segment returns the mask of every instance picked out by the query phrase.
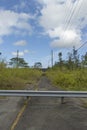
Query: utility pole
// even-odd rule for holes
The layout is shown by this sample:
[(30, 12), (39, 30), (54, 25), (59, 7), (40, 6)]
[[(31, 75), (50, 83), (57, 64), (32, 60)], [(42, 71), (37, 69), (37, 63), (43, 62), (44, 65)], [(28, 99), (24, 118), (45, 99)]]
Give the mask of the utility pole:
[(17, 50), (17, 69), (18, 67), (18, 62), (19, 54), (19, 50)]
[(51, 65), (53, 68), (53, 50), (51, 50)]

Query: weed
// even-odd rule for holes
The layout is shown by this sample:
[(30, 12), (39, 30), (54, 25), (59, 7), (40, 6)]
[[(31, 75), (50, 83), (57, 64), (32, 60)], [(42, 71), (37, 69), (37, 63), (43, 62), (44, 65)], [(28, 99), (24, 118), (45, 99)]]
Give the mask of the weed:
[(39, 70), (27, 68), (4, 68), (0, 70), (0, 89), (24, 89), (25, 85), (25, 84), (30, 83), (28, 84), (33, 84), (39, 79), (41, 75), (41, 71)]
[(66, 69), (67, 70), (61, 71), (58, 69), (50, 69), (49, 71), (48, 69), (47, 75), (51, 80), (53, 84), (59, 87), (59, 86), (64, 89), (67, 90), (77, 90), (75, 91), (80, 90), (87, 90), (87, 69), (78, 69), (70, 71)]

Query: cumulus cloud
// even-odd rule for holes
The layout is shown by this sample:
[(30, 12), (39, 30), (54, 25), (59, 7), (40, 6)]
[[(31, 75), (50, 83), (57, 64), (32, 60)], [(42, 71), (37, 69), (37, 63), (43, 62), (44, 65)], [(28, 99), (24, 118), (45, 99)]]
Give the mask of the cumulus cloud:
[(31, 25), (29, 24), (29, 20), (33, 18), (30, 14), (23, 13), (19, 13), (9, 10), (4, 10), (0, 9), (0, 35), (1, 37), (7, 35), (13, 34), (14, 32), (18, 30), (19, 32), (20, 30), (22, 34), (22, 30), (26, 32), (26, 31), (30, 32), (32, 29)]
[[(54, 39), (52, 43), (51, 42), (51, 46), (56, 47), (61, 47), (59, 48), (67, 47), (71, 47), (75, 46), (77, 48), (81, 45), (80, 40), (81, 42), (81, 32), (74, 29), (70, 30), (69, 29), (65, 31), (63, 29), (57, 28), (56, 29), (56, 30), (49, 32), (49, 35), (52, 37), (57, 39)], [(57, 36), (60, 38), (56, 38)]]
[(56, 47), (72, 47), (73, 45), (78, 47), (79, 46), (81, 45), (83, 39), (82, 38), (83, 33), (82, 30), (84, 28), (87, 26), (87, 9), (86, 4), (87, 6), (87, 0), (84, 0), (84, 3), (83, 0), (52, 0), (38, 0), (38, 1), (42, 6), (41, 12), (41, 16), (39, 18), (39, 22), (40, 26), (44, 28), (45, 34), (49, 36), (49, 37), (53, 39), (51, 46)]
[(20, 41), (15, 42), (14, 45), (19, 46), (24, 46), (28, 43), (24, 40), (20, 40)]

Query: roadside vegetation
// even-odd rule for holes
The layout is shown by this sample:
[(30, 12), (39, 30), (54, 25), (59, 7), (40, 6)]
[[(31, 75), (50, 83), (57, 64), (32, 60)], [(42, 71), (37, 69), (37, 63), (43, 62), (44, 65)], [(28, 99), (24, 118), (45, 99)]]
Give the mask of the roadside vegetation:
[(72, 53), (68, 53), (68, 59), (66, 61), (62, 59), (62, 52), (59, 52), (58, 57), (59, 57), (59, 61), (55, 63), (55, 65), (47, 71), (47, 75), (51, 80), (54, 85), (59, 88), (59, 87), (65, 90), (87, 90), (87, 53), (80, 58), (82, 59), (79, 59), (79, 54), (78, 56), (77, 49), (76, 51), (74, 47)]
[(38, 69), (24, 68), (6, 68), (6, 66), (4, 62), (2, 63), (1, 61), (0, 66), (0, 89), (25, 89), (26, 84), (31, 84), (35, 85), (35, 84), (39, 79), (41, 75), (41, 71)]
[(67, 58), (66, 60), (63, 60), (62, 56), (63, 56), (62, 52), (59, 52), (58, 55), (58, 61), (51, 67), (53, 68), (48, 68), (48, 71), (44, 73), (44, 72), (41, 71), (42, 65), (40, 62), (36, 62), (33, 67), (34, 68), (29, 68), (28, 64), (23, 58), (15, 57), (11, 58), (9, 64), (10, 65), (8, 69), (7, 63), (3, 60), (0, 61), (0, 89), (25, 89), (27, 83), (28, 84), (32, 84), (34, 85), (38, 83), (36, 82), (40, 79), (41, 75), (46, 75), (52, 82), (56, 87), (67, 90), (87, 90), (87, 52), (79, 58), (79, 56), (77, 51), (74, 46), (72, 52), (68, 53)]
[(48, 78), (50, 78), (52, 82), (56, 87), (66, 90), (84, 90), (82, 91), (87, 90), (87, 69), (81, 69), (69, 70), (65, 69), (67, 70), (60, 70), (59, 68), (55, 68), (53, 69), (49, 69), (47, 73)]

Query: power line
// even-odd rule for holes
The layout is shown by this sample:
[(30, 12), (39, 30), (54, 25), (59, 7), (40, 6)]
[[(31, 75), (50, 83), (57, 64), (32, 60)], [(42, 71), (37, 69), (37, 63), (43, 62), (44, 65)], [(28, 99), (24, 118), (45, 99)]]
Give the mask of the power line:
[[(70, 23), (72, 22), (72, 18), (74, 18), (74, 16), (76, 16), (77, 12), (80, 10), (81, 7), (82, 7), (82, 4), (81, 3), (82, 3), (82, 0), (80, 0), (76, 2), (74, 7), (73, 6), (71, 11), (71, 15), (70, 15), (68, 20), (67, 23), (65, 24), (66, 26), (64, 30), (64, 34), (63, 34), (63, 37), (65, 37), (65, 33), (72, 24)], [(78, 6), (78, 7), (77, 7)], [(77, 17), (76, 17), (77, 18)], [(67, 24), (67, 25), (66, 24)], [(67, 48), (68, 49), (68, 48)]]
[(64, 33), (68, 28), (69, 26), (73, 16), (74, 16), (75, 12), (77, 8), (78, 3), (80, 0), (76, 2), (74, 6), (73, 8), (72, 6), (72, 11), (67, 21), (66, 28), (65, 26)]
[[(69, 17), (65, 17), (67, 18), (66, 21), (64, 30), (63, 35), (63, 39), (65, 36), (65, 34), (69, 27), (71, 22), (72, 18), (74, 15), (77, 9), (78, 3), (79, 5), (80, 0), (78, 2), (77, 0), (74, 4), (74, 7), (72, 3), (72, 7), (70, 4), (71, 11), (70, 9)], [(68, 49), (69, 51), (69, 48), (65, 48)], [(67, 14), (66, 16), (68, 16)], [(71, 3), (71, 2), (70, 1), (70, 3)]]
[[(72, 22), (71, 20), (74, 19), (75, 21), (79, 19), (77, 19), (78, 17), (80, 12), (83, 5), (83, 3), (81, 3), (85, 0), (79, 0), (78, 6), (79, 7), (75, 8), (75, 10), (71, 19), (67, 28), (71, 27), (73, 23)], [(80, 26), (81, 22), (80, 18), (78, 22), (79, 23), (78, 26)]]
[[(73, 7), (71, 4), (70, 0), (69, 3), (69, 5), (68, 5), (70, 9), (71, 7), (70, 12), (69, 16), (67, 12), (66, 13), (64, 20), (65, 18), (65, 25), (64, 23), (65, 26), (64, 31), (66, 29), (67, 23), (71, 13), (72, 13)], [(65, 11), (68, 11), (67, 10), (67, 6), (65, 6)]]
[(86, 43), (87, 45), (87, 41), (83, 43), (77, 50), (77, 51), (82, 48)]

